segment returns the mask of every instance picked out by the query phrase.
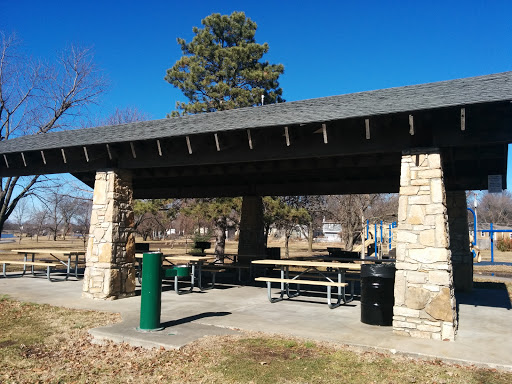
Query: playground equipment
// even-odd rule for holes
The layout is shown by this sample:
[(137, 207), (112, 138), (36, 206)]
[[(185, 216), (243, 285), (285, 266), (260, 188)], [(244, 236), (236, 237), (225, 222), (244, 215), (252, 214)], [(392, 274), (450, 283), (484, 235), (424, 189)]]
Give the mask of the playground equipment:
[[(497, 233), (512, 233), (512, 230), (493, 229), (493, 223), (490, 223), (490, 229), (488, 230), (480, 230), (479, 232), (485, 233), (489, 233), (490, 237), (491, 247), (490, 245), (491, 251), (491, 263), (494, 263), (494, 234)], [(476, 231), (474, 237), (476, 238)]]
[[(376, 257), (379, 256), (382, 258), (383, 245), (384, 241), (384, 225), (381, 219), (379, 224), (374, 223), (374, 234), (373, 238), (374, 250), (374, 254)], [(388, 251), (390, 251), (393, 238), (393, 234), (392, 229), (397, 227), (397, 222), (393, 222), (389, 224), (388, 239)], [(369, 229), (370, 228), (370, 224), (369, 220), (366, 220), (366, 230), (365, 245), (368, 240), (372, 240), (370, 239), (371, 233)], [(380, 235), (379, 237), (378, 228), (380, 229)]]
[(477, 231), (477, 219), (476, 212), (472, 209), (468, 207), (467, 208), (473, 215), (474, 232), (472, 244), (471, 251), (473, 254), (473, 258), (477, 258), (477, 263), (478, 261), (479, 263), (480, 259), (479, 251), (477, 247), (476, 235)]
[[(474, 236), (473, 234), (472, 248), (473, 258), (477, 257), (477, 262), (481, 262), (481, 258), (479, 254), (479, 249), (477, 248), (477, 218), (476, 214), (474, 210), (468, 207), (467, 209), (473, 214), (473, 226), (474, 226), (473, 230)], [(478, 232), (485, 233), (489, 233), (490, 239), (491, 259), (491, 263), (494, 263), (494, 235), (497, 233), (512, 233), (512, 230), (496, 229), (493, 228), (493, 223), (490, 223), (490, 230), (479, 230)]]

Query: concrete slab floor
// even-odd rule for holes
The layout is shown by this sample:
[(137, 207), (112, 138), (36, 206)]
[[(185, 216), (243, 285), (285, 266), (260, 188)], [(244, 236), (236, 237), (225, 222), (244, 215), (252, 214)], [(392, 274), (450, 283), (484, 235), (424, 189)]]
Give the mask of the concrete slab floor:
[(161, 320), (164, 330), (153, 333), (142, 333), (135, 330), (139, 324), (140, 296), (114, 301), (103, 301), (81, 298), (82, 282), (75, 280), (49, 282), (43, 278), (26, 276), (21, 278), (0, 278), (0, 294), (19, 300), (73, 308), (88, 309), (122, 313), (123, 323), (95, 329), (90, 331), (97, 342), (109, 340), (147, 347), (178, 348), (194, 340), (207, 335), (233, 334), (241, 330), (261, 332), (330, 342), (373, 350), (386, 351), (417, 357), (443, 360), (448, 362), (498, 368), (512, 371), (512, 330), (510, 326), (512, 318), (511, 304), (506, 291), (477, 289), (471, 294), (458, 294), (459, 328), (455, 343), (411, 338), (393, 334), (392, 327), (371, 326), (360, 322), (360, 304), (358, 300), (332, 310), (327, 307), (325, 294), (310, 294), (272, 304), (267, 299), (266, 287), (222, 285), (215, 289), (202, 292), (196, 290), (189, 294), (178, 295), (168, 286), (163, 286)]

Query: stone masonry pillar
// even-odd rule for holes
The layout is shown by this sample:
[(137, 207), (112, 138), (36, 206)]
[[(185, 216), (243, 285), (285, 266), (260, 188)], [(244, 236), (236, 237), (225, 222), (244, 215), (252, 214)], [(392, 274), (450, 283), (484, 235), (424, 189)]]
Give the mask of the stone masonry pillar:
[(451, 257), (453, 270), (453, 278), (455, 290), (460, 291), (471, 292), (473, 285), (473, 256), (470, 250), (467, 204), (465, 192), (463, 191), (446, 192), (446, 200), (448, 213)]
[(83, 285), (83, 297), (98, 299), (115, 299), (134, 295), (135, 289), (135, 273), (134, 269), (135, 253), (135, 242), (133, 233), (134, 219), (132, 204), (132, 195), (131, 172), (122, 170), (106, 170), (96, 172), (91, 220), (86, 258), (86, 267)]
[(393, 326), (394, 333), (414, 337), (441, 340), (454, 340), (457, 327), (457, 320), (449, 245), (449, 235), (445, 192), (440, 152), (436, 149), (422, 149), (417, 151), (410, 151), (402, 155), (397, 236), (397, 253)]
[(243, 264), (249, 264), (251, 259), (258, 255), (265, 255), (264, 225), (263, 218), (263, 201), (261, 196), (243, 196), (238, 252), (239, 262)]

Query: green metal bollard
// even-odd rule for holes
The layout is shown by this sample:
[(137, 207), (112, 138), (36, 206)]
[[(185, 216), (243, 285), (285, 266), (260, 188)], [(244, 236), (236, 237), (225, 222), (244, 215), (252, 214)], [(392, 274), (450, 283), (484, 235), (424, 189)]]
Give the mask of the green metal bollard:
[(161, 303), (162, 275), (162, 252), (148, 252), (143, 254), (143, 261), (141, 295), (141, 300), (140, 323), (137, 330), (142, 331), (158, 331), (164, 329), (160, 325)]

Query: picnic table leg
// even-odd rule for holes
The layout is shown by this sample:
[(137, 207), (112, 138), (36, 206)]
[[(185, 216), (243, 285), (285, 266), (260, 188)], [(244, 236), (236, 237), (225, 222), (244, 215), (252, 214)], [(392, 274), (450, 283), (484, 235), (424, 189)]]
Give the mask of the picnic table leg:
[(6, 279), (7, 278), (6, 273), (6, 263), (3, 263), (3, 275)]
[(184, 292), (180, 292), (178, 284), (178, 276), (175, 276), (174, 279), (174, 287), (176, 294), (180, 295), (181, 294)]
[[(267, 290), (268, 298), (271, 303), (274, 303), (283, 300), (285, 292), (287, 291), (285, 289), (285, 285), (282, 281), (280, 284), (281, 288), (280, 290), (280, 294), (278, 298), (272, 298), (271, 286), (271, 282), (267, 280)], [(288, 274), (285, 270), (285, 266), (281, 266), (281, 278), (283, 279)]]
[[(212, 275), (211, 282), (210, 284), (206, 283), (205, 283), (205, 287), (201, 286), (201, 291), (208, 290), (214, 288), (216, 280), (216, 275), (217, 271), (213, 269), (208, 271)], [(202, 274), (202, 268), (201, 270), (201, 276)]]
[[(31, 272), (33, 276), (35, 276), (35, 272), (34, 265), (31, 265)], [(35, 253), (32, 253), (31, 256), (31, 261), (34, 262), (35, 260)]]
[[(21, 275), (22, 276), (24, 276), (26, 272), (26, 264), (24, 264), (23, 267), (23, 271)], [(24, 262), (25, 262), (29, 261), (27, 259), (28, 256), (26, 252), (24, 255)]]
[(48, 281), (51, 281), (50, 274), (50, 272), (51, 268), (49, 264), (47, 267), (47, 277)]
[(65, 280), (69, 280), (68, 279), (70, 272), (71, 258), (71, 254), (68, 255), (68, 260), (66, 268), (67, 269), (66, 272), (66, 276)]
[(191, 264), (191, 282), (190, 291), (192, 291), (195, 285), (195, 264)]
[(174, 278), (174, 286), (175, 292), (179, 295), (186, 293), (189, 293), (193, 291), (195, 284), (195, 265), (191, 264), (190, 284), (190, 288), (189, 290), (181, 291), (179, 289), (178, 282), (179, 282), (177, 274)]
[(197, 265), (198, 269), (198, 286), (201, 292), (203, 290), (202, 283), (202, 263), (200, 260)]
[[(290, 294), (290, 292), (289, 283), (282, 283), (282, 288), (284, 284), (286, 288), (286, 295), (290, 298), (296, 297), (300, 295), (300, 284), (297, 284), (296, 293), (294, 294)], [(289, 266), (285, 266), (286, 270), (285, 277), (283, 275), (282, 273), (281, 278), (284, 278), (289, 279)]]
[[(332, 309), (336, 308), (341, 305), (341, 302), (345, 303), (347, 302), (345, 298), (345, 287), (339, 286), (338, 287), (337, 302), (334, 304), (332, 303), (331, 286), (327, 286), (327, 294), (328, 306), (331, 310)], [(338, 283), (345, 283), (344, 272), (342, 269), (338, 269)]]
[[(281, 279), (288, 278), (289, 274), (289, 271), (287, 270), (285, 271), (286, 266), (282, 266), (281, 269), (280, 273), (281, 275)], [(285, 289), (285, 283), (283, 282), (281, 282), (281, 296), (283, 296)]]
[(271, 303), (274, 303), (283, 300), (284, 295), (284, 291), (282, 289), (280, 296), (277, 298), (272, 298), (271, 287), (271, 282), (269, 281), (267, 281), (267, 288), (268, 298)]
[(203, 263), (198, 261), (199, 284), (199, 288), (201, 291), (208, 290), (214, 288), (215, 283), (216, 275), (217, 272), (214, 270), (211, 271), (212, 277), (211, 283), (209, 286), (207, 282), (204, 287), (202, 284), (202, 269)]
[[(354, 297), (354, 286), (353, 282), (350, 283), (351, 287), (351, 294), (349, 298), (347, 300), (346, 293), (346, 287), (341, 287), (337, 288), (339, 289), (338, 293), (339, 295), (342, 291), (343, 299), (343, 300), (345, 304), (350, 302), (353, 301)], [(345, 276), (345, 272), (344, 270), (340, 270), (338, 276), (338, 281), (341, 282), (346, 282)]]
[[(34, 267), (34, 265), (31, 265), (31, 273), (34, 277), (35, 274)], [(31, 261), (34, 262), (35, 260), (35, 253), (31, 253)], [(27, 262), (28, 257), (28, 253), (25, 253), (24, 256), (24, 262)], [(24, 274), (25, 276), (26, 268), (26, 264), (24, 264), (23, 269), (22, 277)]]
[(78, 268), (79, 258), (79, 254), (75, 254), (75, 278), (79, 279), (78, 278)]
[[(327, 286), (327, 293), (328, 307), (331, 309), (333, 309), (340, 306), (341, 305), (342, 297), (344, 302), (345, 302), (344, 297), (344, 291), (342, 296), (341, 294), (340, 296), (340, 291), (338, 291), (338, 295), (337, 302), (334, 304), (332, 304), (331, 291), (331, 286)], [(343, 287), (338, 287), (338, 289), (342, 288)]]

